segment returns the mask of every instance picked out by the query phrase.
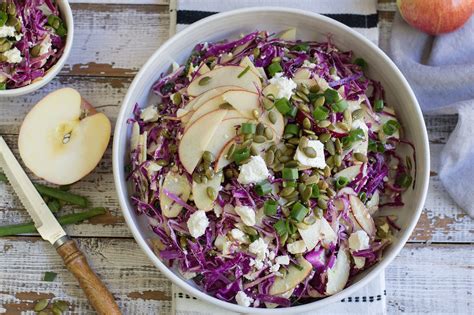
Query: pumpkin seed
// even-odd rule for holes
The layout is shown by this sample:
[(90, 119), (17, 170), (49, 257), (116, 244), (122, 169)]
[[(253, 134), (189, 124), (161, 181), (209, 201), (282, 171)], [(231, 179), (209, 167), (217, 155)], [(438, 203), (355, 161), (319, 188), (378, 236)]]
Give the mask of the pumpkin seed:
[(253, 144), (250, 148), (250, 152), (252, 156), (256, 156), (259, 155), (259, 151), (257, 147), (254, 145)]
[(67, 302), (60, 300), (53, 302), (54, 307), (57, 307), (59, 310), (64, 311), (68, 310), (69, 307)]
[(354, 158), (359, 161), (365, 163), (367, 162), (367, 157), (363, 154), (358, 152), (353, 154)]
[[(229, 179), (233, 177), (233, 173), (232, 169), (226, 169), (224, 172), (224, 176)], [(194, 178), (194, 173), (193, 175), (193, 180)]]
[(330, 124), (327, 128), (328, 130), (333, 131), (334, 131), (336, 127), (332, 124)]
[[(284, 206), (285, 206), (283, 209), (282, 207), (282, 211), (285, 217), (288, 217), (289, 215), (289, 211), (288, 209), (290, 207), (295, 203), (297, 202), (295, 201), (289, 201), (284, 204)], [(285, 208), (285, 207), (289, 207), (287, 208)]]
[(304, 181), (305, 183), (305, 184), (309, 185), (316, 184), (318, 183), (320, 178), (319, 174), (315, 174), (317, 175), (313, 175), (309, 177)]
[(352, 123), (352, 115), (350, 109), (346, 109), (343, 114), (344, 118), (344, 120), (345, 120), (347, 124), (351, 125)]
[(275, 158), (277, 158), (277, 159), (283, 155), (283, 153), (281, 149), (277, 149), (275, 152)]
[(312, 194), (312, 186), (307, 186), (301, 195), (302, 200), (306, 202), (307, 201), (309, 200)]
[(268, 140), (272, 140), (273, 138), (273, 132), (271, 128), (267, 127), (264, 130), (264, 135), (267, 139)]
[(317, 153), (315, 149), (311, 147), (306, 147), (302, 149), (304, 150), (303, 151), (306, 156), (310, 158), (315, 158), (317, 155)]
[(358, 109), (353, 112), (352, 113), (352, 120), (357, 120), (363, 117), (364, 115), (364, 110), (362, 109)]
[(204, 151), (203, 156), (202, 154), (202, 158), (204, 161), (211, 162), (213, 161), (213, 157), (211, 152), (209, 151)]
[(308, 129), (304, 129), (303, 132), (308, 135), (315, 135), (315, 132), (313, 131)]
[(324, 175), (325, 177), (329, 177), (331, 174), (331, 170), (327, 165), (324, 170)]
[(325, 102), (325, 98), (324, 96), (320, 96), (318, 97), (314, 100), (313, 104), (315, 107), (322, 106), (323, 106)]
[(329, 156), (326, 160), (326, 164), (331, 168), (335, 167), (334, 166), (334, 156)]
[(284, 168), (284, 164), (280, 163), (276, 163), (273, 167), (273, 169), (275, 172), (279, 172)]
[(49, 301), (46, 299), (42, 299), (38, 301), (34, 307), (34, 311), (38, 312), (43, 310), (49, 305)]
[(173, 96), (172, 100), (175, 105), (180, 105), (182, 102), (182, 97), (181, 93), (177, 92), (178, 93), (174, 93)]
[(300, 176), (300, 180), (303, 182), (305, 182), (309, 177), (310, 176), (306, 173), (304, 173)]
[(201, 175), (200, 179), (202, 184), (207, 184), (208, 180), (208, 179), (205, 175)]
[(316, 217), (314, 216), (310, 216), (312, 215), (305, 217), (303, 220), (304, 223), (308, 225), (313, 225), (316, 221)]
[(227, 152), (227, 157), (228, 159), (232, 157), (232, 156), (235, 151), (236, 147), (235, 142), (234, 145), (233, 143)]
[(317, 203), (320, 208), (326, 210), (328, 206), (327, 203), (327, 201), (325, 200), (320, 197), (319, 196)]
[(299, 91), (296, 91), (296, 95), (300, 97), (304, 102), (309, 102), (309, 100), (307, 96), (307, 94), (306, 96), (303, 92)]
[(249, 139), (245, 141), (244, 141), (241, 146), (243, 148), (247, 148), (251, 146), (254, 140), (253, 139)]
[(272, 63), (279, 63), (281, 61), (281, 57), (275, 57), (272, 59)]
[(309, 90), (311, 91), (309, 92), (316, 93), (320, 90), (320, 88), (318, 84), (314, 84), (316, 85), (311, 86)]
[(268, 117), (271, 123), (274, 124), (276, 123), (277, 119), (277, 115), (274, 111), (270, 111), (268, 115)]
[(336, 193), (333, 189), (329, 188), (327, 188), (326, 193), (327, 191), (327, 196), (330, 198), (334, 197), (336, 194)]
[(319, 218), (318, 219), (322, 218), (322, 217), (324, 213), (322, 209), (320, 208), (315, 208), (313, 211), (315, 218)]
[(225, 109), (229, 110), (233, 109), (233, 106), (230, 104), (226, 102), (227, 103), (224, 103), (219, 105), (219, 109)]
[(283, 188), (280, 192), (280, 196), (282, 197), (285, 197), (289, 195), (295, 191), (295, 187), (287, 187)]
[(307, 116), (305, 119), (304, 117), (303, 123), (303, 127), (306, 129), (311, 129), (312, 125), (310, 120)]
[(305, 101), (298, 96), (299, 95), (294, 94), (291, 98), (291, 100), (299, 102), (303, 102)]
[(350, 128), (348, 124), (344, 122), (338, 122), (337, 121), (336, 126), (339, 128), (345, 131), (350, 131)]
[(298, 108), (302, 111), (305, 112), (309, 113), (310, 112), (310, 108), (305, 104), (299, 104)]
[(263, 105), (266, 110), (270, 110), (272, 109), (274, 105), (273, 101), (272, 101), (267, 98), (263, 98)]
[(285, 198), (286, 199), (290, 201), (296, 201), (298, 198), (299, 192), (295, 190), (296, 191), (294, 191)]
[(336, 138), (335, 143), (334, 141), (336, 150), (339, 153), (337, 154), (342, 154), (343, 150), (342, 145), (339, 139), (340, 138)]
[(12, 46), (11, 42), (7, 41), (5, 42), (1, 45), (0, 46), (0, 52), (4, 52), (8, 51), (11, 47)]
[(253, 54), (256, 58), (257, 57), (260, 55), (260, 50), (257, 46), (255, 49), (254, 47)]
[(303, 148), (308, 146), (309, 139), (307, 138), (309, 137), (303, 136), (299, 139), (299, 144), (298, 142), (299, 147), (302, 147)]
[(307, 186), (303, 183), (298, 183), (298, 192), (301, 194), (304, 190), (306, 187)]
[(330, 155), (334, 155), (336, 153), (335, 150), (335, 146), (333, 141), (327, 141), (325, 144), (325, 148), (328, 152)]
[(306, 95), (307, 95), (311, 92), (310, 91), (306, 84), (300, 84), (299, 86), (299, 90)]
[(264, 159), (266, 163), (267, 166), (272, 165), (274, 161), (275, 157), (275, 155), (273, 151), (268, 150), (265, 154), (265, 158)]
[[(30, 53), (32, 56), (37, 57), (39, 54), (41, 49), (41, 45), (35, 45), (35, 46), (31, 48)], [(3, 45), (3, 42), (2, 43)]]
[(266, 140), (265, 136), (261, 135), (257, 135), (253, 137), (253, 141), (257, 143), (264, 143), (267, 139)]
[(342, 156), (338, 154), (334, 155), (334, 163), (336, 167), (340, 167), (342, 163)]
[(296, 223), (297, 228), (300, 229), (304, 230), (309, 228), (309, 224), (308, 226), (307, 224), (303, 222), (300, 222)]
[[(195, 172), (192, 176), (194, 182), (196, 182), (198, 184), (202, 183), (201, 182), (200, 174), (196, 173)], [(229, 177), (231, 177), (230, 175)]]
[(245, 233), (253, 236), (257, 236), (258, 235), (258, 231), (255, 229), (249, 226), (243, 226), (243, 228), (242, 228)]
[(15, 15), (16, 13), (16, 5), (12, 2), (8, 4), (7, 10), (9, 15)]
[(301, 140), (295, 137), (292, 138), (288, 139), (288, 141), (286, 141), (290, 144), (297, 145), (299, 145), (300, 141)]
[(290, 157), (286, 155), (283, 155), (279, 157), (278, 160), (279, 162), (284, 163), (285, 163), (291, 160), (291, 158)]
[(331, 134), (329, 133), (326, 133), (319, 135), (319, 140), (324, 143), (325, 143), (331, 138)]
[[(281, 236), (280, 237), (280, 242), (282, 246), (285, 244), (288, 238), (288, 233), (286, 233)], [(283, 267), (281, 270), (286, 272), (286, 271)]]
[(211, 78), (207, 76), (206, 76), (202, 78), (198, 81), (198, 85), (200, 86), (204, 86), (208, 84), (210, 82)]
[(244, 137), (244, 141), (248, 140), (252, 140), (253, 138), (253, 134), (246, 134)]
[(260, 113), (258, 109), (254, 109), (252, 112), (253, 115), (255, 119), (259, 119), (260, 115)]
[(166, 166), (170, 163), (166, 160), (164, 159), (160, 159), (155, 162), (160, 166)]
[(256, 134), (259, 135), (263, 135), (264, 133), (265, 126), (261, 123), (258, 123), (256, 127)]
[(61, 315), (62, 313), (62, 311), (58, 308), (54, 306), (53, 305), (52, 311), (53, 315)]
[(296, 168), (300, 166), (300, 163), (299, 162), (295, 160), (292, 160), (290, 161), (286, 163), (285, 162), (285, 167), (290, 168)]
[(214, 172), (211, 170), (213, 169), (207, 168), (205, 172), (205, 176), (209, 179), (212, 179), (214, 176)]
[(216, 190), (212, 187), (208, 186), (210, 187), (207, 187), (206, 191), (207, 195), (211, 200), (215, 200), (217, 198), (217, 194)]
[(326, 128), (330, 126), (331, 124), (332, 123), (328, 120), (323, 120), (319, 122), (318, 125), (318, 126), (322, 128)]

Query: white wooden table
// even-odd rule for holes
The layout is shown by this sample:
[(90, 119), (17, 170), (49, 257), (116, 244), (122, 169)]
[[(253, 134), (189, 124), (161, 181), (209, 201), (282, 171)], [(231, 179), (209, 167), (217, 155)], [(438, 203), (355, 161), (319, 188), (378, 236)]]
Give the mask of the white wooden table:
[[(0, 99), (0, 132), (16, 152), (17, 136), (22, 119), (31, 107), (47, 93), (63, 86), (72, 86), (79, 90), (83, 96), (114, 121), (122, 100), (135, 73), (147, 59), (168, 38), (169, 14), (168, 0), (71, 0), (76, 25), (74, 46), (70, 57), (61, 75), (44, 88), (31, 95), (9, 99)], [(437, 175), (439, 153), (456, 123), (456, 116), (426, 117), (431, 147), (432, 168), (429, 194), (422, 216), (408, 244), (386, 271), (388, 313), (423, 313), (462, 314), (473, 313), (474, 222), (457, 207), (444, 190)], [(98, 168), (83, 180), (73, 186), (73, 191), (89, 197), (94, 206), (106, 206), (110, 213), (85, 223), (67, 228), (68, 233), (75, 238), (86, 253), (93, 267), (113, 292), (125, 314), (171, 314), (170, 283), (147, 259), (133, 239), (122, 217), (114, 189), (110, 147)], [(49, 298), (67, 300), (73, 313), (93, 313), (75, 280), (66, 270), (53, 248), (36, 235), (18, 237), (0, 238), (0, 313), (15, 314), (26, 313), (30, 314), (36, 299)], [(9, 185), (0, 184), (0, 224), (11, 224), (30, 220)], [(380, 0), (380, 45), (386, 49), (395, 7), (394, 0)], [(54, 271), (59, 274), (55, 282), (43, 282), (42, 278), (45, 271)], [(63, 214), (72, 213), (72, 209), (63, 209)]]

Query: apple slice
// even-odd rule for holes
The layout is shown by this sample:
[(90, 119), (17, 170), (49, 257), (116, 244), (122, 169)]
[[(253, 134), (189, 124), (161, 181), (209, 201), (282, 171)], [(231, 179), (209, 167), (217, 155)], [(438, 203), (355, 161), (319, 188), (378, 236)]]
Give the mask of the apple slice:
[(276, 278), (273, 284), (270, 288), (269, 293), (271, 295), (279, 295), (284, 293), (294, 288), (299, 284), (309, 275), (312, 270), (312, 264), (302, 257), (299, 257), (297, 261), (299, 268), (292, 264), (288, 267), (287, 274), (283, 277), (276, 277)]
[(219, 125), (217, 129), (216, 133), (209, 142), (205, 149), (207, 151), (211, 152), (216, 158), (222, 150), (230, 140), (235, 138), (237, 135), (237, 127), (243, 123), (249, 120), (245, 118), (231, 118), (229, 119), (224, 119)]
[(192, 115), (187, 123), (188, 126), (201, 117), (208, 113), (216, 110), (219, 109), (221, 104), (226, 103), (223, 99), (222, 95), (218, 95), (204, 103), (200, 106), (195, 109)]
[(329, 247), (331, 243), (335, 243), (337, 240), (337, 236), (333, 229), (326, 219), (324, 217), (317, 220), (315, 223), (304, 229), (300, 228), (298, 230), (305, 244), (308, 251), (309, 251), (316, 247), (320, 240), (324, 247)]
[(307, 68), (301, 68), (297, 71), (296, 71), (293, 77), (293, 79), (304, 79), (302, 80), (310, 79), (311, 75), (311, 71)]
[(245, 56), (241, 61), (239, 65), (244, 68), (249, 67), (250, 71), (254, 72), (257, 76), (266, 80), (267, 78), (265, 71), (260, 66), (259, 68), (255, 67), (255, 66), (248, 56)]
[(217, 156), (217, 161), (215, 164), (214, 171), (217, 171), (222, 169), (228, 165), (232, 163), (233, 162), (227, 158), (229, 158), (227, 154), (231, 146), (235, 144), (238, 137), (235, 137), (235, 138), (227, 142), (226, 144)]
[(288, 29), (283, 31), (275, 35), (276, 38), (280, 38), (281, 40), (294, 41), (296, 40), (296, 28), (290, 28)]
[(191, 112), (193, 111), (203, 104), (209, 100), (230, 90), (241, 90), (243, 89), (237, 86), (230, 85), (228, 86), (223, 86), (212, 89), (191, 99), (181, 110), (183, 110), (187, 112)]
[(336, 261), (333, 267), (329, 269), (327, 273), (328, 279), (326, 286), (326, 294), (331, 295), (335, 294), (341, 291), (346, 285), (349, 278), (350, 268), (350, 261), (346, 249), (340, 248), (337, 256)]
[(276, 120), (274, 124), (270, 122), (269, 116), (269, 112), (267, 111), (258, 119), (268, 127), (272, 128), (274, 132), (274, 136), (273, 140), (277, 143), (279, 143), (283, 135), (285, 126), (285, 123), (283, 115), (278, 111), (277, 110), (273, 110), (274, 113), (275, 111)]
[(334, 175), (334, 177), (336, 180), (340, 177), (344, 177), (348, 179), (349, 181), (350, 182), (354, 180), (359, 174), (362, 171), (360, 170), (364, 171), (365, 167), (365, 164), (357, 164), (359, 165), (354, 165), (346, 168), (340, 171)]
[(372, 215), (379, 209), (380, 195), (379, 190), (376, 190), (373, 194), (371, 198), (366, 202), (366, 206), (371, 216)]
[(187, 201), (190, 195), (191, 191), (191, 186), (186, 176), (178, 174), (174, 169), (166, 174), (165, 178), (161, 187), (159, 197), (160, 201), (160, 205), (163, 215), (168, 218), (173, 218), (179, 215), (183, 207), (170, 198), (164, 193), (164, 189), (176, 195), (180, 198), (185, 202)]
[(210, 181), (209, 179), (207, 183), (197, 183), (193, 181), (192, 188), (193, 199), (196, 206), (199, 210), (209, 211), (214, 209), (215, 200), (211, 200), (207, 194), (207, 190), (209, 187), (213, 188), (217, 192), (219, 192), (221, 188), (222, 172), (218, 172)]
[(250, 119), (254, 119), (253, 114), (254, 110), (258, 110), (260, 106), (260, 101), (259, 96), (257, 93), (246, 91), (229, 91), (223, 94), (222, 98), (238, 111), (242, 114), (242, 116), (246, 117)]
[(370, 236), (374, 236), (376, 232), (376, 229), (374, 221), (367, 208), (357, 196), (350, 195), (349, 198), (350, 202), (351, 210), (356, 220), (365, 232)]
[[(251, 71), (244, 72), (246, 68), (239, 66), (224, 66), (212, 70), (204, 75), (196, 78), (191, 82), (187, 89), (188, 95), (192, 96), (196, 96), (213, 89), (219, 87), (231, 85), (235, 85), (249, 91), (258, 92), (261, 88), (261, 82), (259, 77)], [(202, 80), (209, 80), (205, 85)], [(208, 79), (203, 79), (207, 77)]]
[(201, 117), (192, 124), (188, 128), (183, 135), (179, 144), (178, 153), (182, 164), (188, 173), (192, 174), (202, 156), (202, 155), (228, 111), (226, 110), (216, 110)]
[(74, 183), (88, 174), (97, 166), (105, 151), (109, 142), (111, 131), (111, 125), (109, 120), (103, 113), (99, 113), (72, 88), (63, 88), (50, 93), (34, 106), (24, 119), (20, 130), (18, 142), (19, 152), (26, 166), (36, 175), (54, 184), (63, 185)]

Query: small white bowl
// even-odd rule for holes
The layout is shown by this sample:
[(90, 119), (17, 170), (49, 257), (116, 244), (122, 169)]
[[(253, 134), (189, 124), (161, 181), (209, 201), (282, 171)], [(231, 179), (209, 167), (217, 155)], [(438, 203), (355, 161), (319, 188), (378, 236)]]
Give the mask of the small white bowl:
[[(263, 7), (237, 10), (212, 16), (196, 23), (174, 36), (160, 47), (142, 68), (133, 81), (123, 102), (116, 124), (113, 151), (113, 166), (116, 188), (124, 216), (137, 242), (153, 263), (174, 283), (197, 298), (222, 308), (241, 313), (264, 314), (278, 314), (301, 313), (317, 309), (344, 298), (366, 285), (393, 260), (403, 247), (415, 227), (423, 207), (428, 187), (430, 163), (429, 156), (428, 138), (422, 114), (414, 94), (404, 77), (391, 60), (375, 45), (354, 30), (332, 19), (306, 11), (283, 8), (271, 8)], [(364, 58), (369, 63), (369, 76), (382, 82), (385, 89), (387, 102), (395, 107), (405, 132), (405, 138), (412, 142), (416, 149), (416, 182), (413, 190), (407, 191), (404, 195), (405, 207), (391, 210), (399, 216), (398, 223), (402, 229), (398, 234), (395, 242), (384, 251), (384, 255), (380, 262), (355, 277), (350, 285), (342, 291), (332, 296), (303, 305), (286, 308), (269, 309), (248, 308), (220, 300), (205, 293), (190, 281), (183, 278), (176, 270), (168, 268), (154, 253), (146, 239), (156, 237), (148, 226), (145, 216), (138, 216), (130, 202), (130, 192), (125, 173), (125, 166), (129, 160), (129, 149), (130, 127), (126, 122), (131, 115), (136, 102), (142, 107), (150, 105), (153, 99), (151, 88), (162, 72), (166, 72), (173, 61), (184, 63), (196, 43), (236, 38), (239, 34), (245, 34), (256, 30), (281, 31), (291, 27), (297, 27), (297, 38), (307, 40), (311, 39), (325, 41), (327, 34), (331, 34), (333, 43), (343, 50), (353, 50), (356, 55)]]
[(0, 97), (7, 97), (18, 96), (30, 93), (35, 91), (39, 89), (51, 81), (60, 71), (63, 67), (70, 53), (73, 43), (74, 25), (72, 11), (68, 1), (57, 1), (58, 6), (61, 17), (66, 24), (68, 33), (67, 34), (66, 41), (63, 53), (59, 60), (46, 72), (44, 76), (35, 80), (30, 84), (26, 86), (18, 88), (12, 89), (0, 90)]

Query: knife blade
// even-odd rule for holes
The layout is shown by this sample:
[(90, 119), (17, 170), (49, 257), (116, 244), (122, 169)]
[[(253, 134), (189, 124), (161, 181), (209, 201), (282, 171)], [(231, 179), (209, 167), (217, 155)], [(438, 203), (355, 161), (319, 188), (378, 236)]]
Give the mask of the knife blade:
[(21, 202), (31, 217), (37, 230), (43, 239), (54, 245), (58, 240), (67, 235), (34, 186), (23, 169), (2, 137), (0, 135), (0, 165)]

